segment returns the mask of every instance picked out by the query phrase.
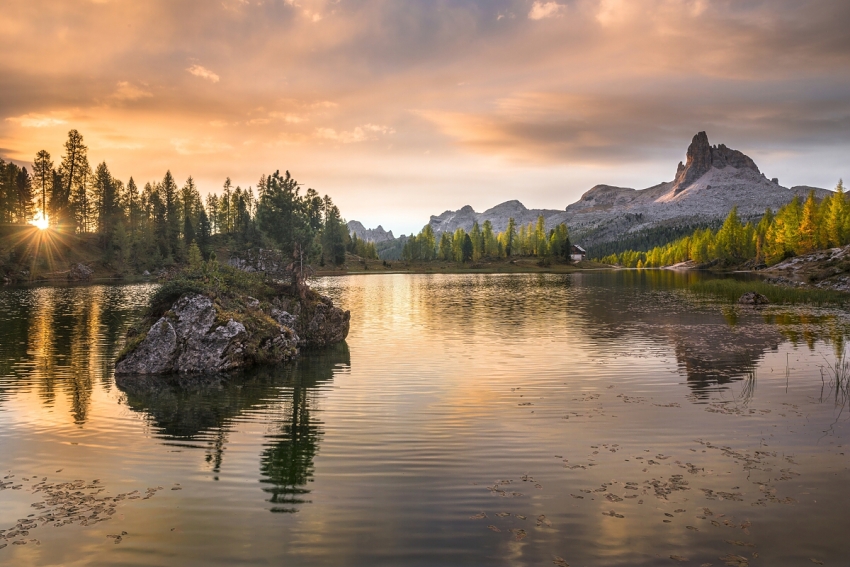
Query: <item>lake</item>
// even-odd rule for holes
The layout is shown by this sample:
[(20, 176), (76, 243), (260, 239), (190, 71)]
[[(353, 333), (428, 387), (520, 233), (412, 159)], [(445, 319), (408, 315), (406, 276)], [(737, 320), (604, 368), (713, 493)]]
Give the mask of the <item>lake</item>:
[(372, 275), (317, 279), (312, 285), (353, 314), (349, 340), (329, 350), (306, 354), (295, 364), (217, 377), (114, 379), (113, 365), (128, 325), (138, 316), (154, 285), (4, 288), (0, 294), (0, 565), (571, 565), (841, 565), (850, 557), (846, 518), (850, 503), (850, 433), (844, 392), (834, 385), (850, 322), (846, 313), (829, 309), (771, 307), (757, 310), (696, 298), (684, 288), (699, 274), (662, 271), (624, 271), (562, 275)]

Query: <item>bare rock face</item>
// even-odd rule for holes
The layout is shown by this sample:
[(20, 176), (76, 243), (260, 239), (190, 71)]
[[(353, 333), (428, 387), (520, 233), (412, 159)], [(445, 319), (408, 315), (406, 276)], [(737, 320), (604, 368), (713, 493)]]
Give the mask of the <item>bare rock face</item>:
[(202, 295), (190, 294), (179, 299), (168, 313), (152, 325), (146, 336), (117, 363), (115, 374), (215, 373), (248, 366), (256, 363), (258, 350), (262, 349), (264, 360), (280, 362), (297, 356), (299, 339), (291, 327), (280, 325), (267, 337), (258, 337), (248, 331), (243, 323), (230, 318), (225, 322), (217, 321), (218, 310), (212, 300)]
[(679, 163), (673, 187), (673, 191), (676, 195), (710, 171), (712, 167), (719, 169), (729, 166), (739, 169), (750, 169), (760, 174), (760, 172), (754, 161), (740, 151), (731, 149), (722, 144), (714, 147), (710, 145), (706, 132), (702, 131), (695, 135), (687, 151), (686, 158), (686, 164)]
[(387, 231), (380, 225), (373, 229), (367, 229), (361, 222), (354, 220), (347, 222), (347, 227), (350, 234), (356, 235), (360, 239), (369, 242), (379, 243), (382, 242), (396, 240), (391, 230)]
[(305, 346), (321, 348), (344, 340), (348, 336), (350, 325), (350, 311), (344, 311), (334, 306), (329, 298), (320, 295), (320, 300), (316, 303), (311, 312), (307, 311), (306, 324), (301, 328)]
[(770, 303), (767, 297), (763, 295), (753, 291), (744, 293), (739, 299), (737, 303), (741, 305), (755, 306), (766, 305)]

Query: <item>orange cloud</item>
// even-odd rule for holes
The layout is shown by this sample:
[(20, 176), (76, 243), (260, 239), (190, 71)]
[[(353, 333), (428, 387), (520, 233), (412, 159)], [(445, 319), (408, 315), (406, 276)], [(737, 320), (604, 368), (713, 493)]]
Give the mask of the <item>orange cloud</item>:
[(186, 69), (188, 72), (193, 75), (210, 81), (214, 83), (219, 83), (219, 76), (215, 73), (204, 67), (196, 64)]
[[(41, 0), (6, 0), (0, 26), (0, 157), (27, 162), (42, 148), (59, 157), (68, 128), (82, 131), (93, 163), (105, 160), (118, 178), (159, 179), (169, 167), (178, 177), (194, 176), (203, 190), (217, 190), (226, 176), (247, 187), (265, 173), (287, 167), (303, 181), (334, 196), (348, 218), (365, 219), (380, 202), (390, 218), (422, 218), (455, 205), (460, 184), (469, 200), (520, 197), (548, 207), (564, 207), (594, 183), (610, 181), (647, 187), (678, 162), (695, 131), (708, 130), (711, 139), (749, 152), (765, 170), (789, 183), (833, 186), (839, 177), (848, 177), (845, 157), (850, 148), (850, 40), (843, 23), (850, 20), (850, 4), (839, 0), (790, 0), (718, 2), (703, 0), (478, 0), (439, 3), (374, 0), (217, 1), (72, 3)], [(594, 169), (594, 178), (569, 172)]]

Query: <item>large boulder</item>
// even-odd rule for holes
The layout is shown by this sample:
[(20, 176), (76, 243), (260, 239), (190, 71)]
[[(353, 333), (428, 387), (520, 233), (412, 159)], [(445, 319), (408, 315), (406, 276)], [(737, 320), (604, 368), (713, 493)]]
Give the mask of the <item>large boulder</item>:
[(347, 337), (350, 327), (350, 311), (334, 307), (332, 301), (324, 296), (319, 296), (319, 300), (310, 306), (302, 316), (302, 324), (299, 328), (303, 341), (303, 346), (320, 348), (343, 341)]
[(189, 294), (180, 298), (164, 316), (154, 323), (143, 337), (129, 347), (116, 366), (116, 374), (214, 373), (250, 366), (259, 362), (281, 362), (297, 356), (299, 339), (292, 327), (279, 324), (260, 311), (226, 315), (210, 298), (197, 294)]

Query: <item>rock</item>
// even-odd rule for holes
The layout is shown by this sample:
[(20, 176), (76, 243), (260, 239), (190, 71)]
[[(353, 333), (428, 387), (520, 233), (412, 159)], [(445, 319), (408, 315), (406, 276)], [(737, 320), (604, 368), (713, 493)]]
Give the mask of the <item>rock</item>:
[(151, 275), (151, 273), (147, 270), (145, 270), (142, 275), (142, 276), (146, 277), (150, 277)]
[(342, 341), (347, 337), (350, 326), (350, 311), (345, 311), (333, 306), (331, 299), (319, 295), (319, 300), (312, 306), (312, 310), (308, 310), (302, 320), (308, 321), (301, 329), (304, 346), (321, 348)]
[(743, 294), (739, 299), (737, 303), (741, 305), (748, 305), (753, 306), (766, 305), (771, 302), (763, 295), (756, 292), (751, 291)]
[[(195, 294), (182, 296), (173, 306), (171, 310), (158, 320), (136, 346), (130, 348), (116, 365), (116, 374), (215, 373), (250, 366), (259, 362), (281, 362), (297, 356), (299, 338), (290, 326), (276, 325), (264, 313), (256, 314), (252, 320), (255, 332), (249, 332), (246, 325), (230, 316), (226, 322), (216, 321), (220, 314), (216, 305), (206, 296)], [(270, 324), (265, 326), (262, 317)]]
[(372, 242), (376, 243), (396, 240), (391, 230), (387, 231), (380, 225), (373, 229), (366, 229), (363, 224), (355, 220), (347, 222), (347, 227), (350, 234), (355, 234), (358, 238), (367, 242)]
[(228, 264), (232, 267), (249, 273), (258, 272), (262, 272), (273, 275), (278, 274), (288, 274), (286, 268), (291, 260), (283, 256), (279, 251), (264, 249), (254, 249), (229, 257)]
[(90, 280), (94, 272), (91, 268), (81, 263), (77, 263), (70, 268), (68, 275), (68, 279), (72, 281), (86, 281)]
[(673, 187), (673, 193), (678, 194), (711, 170), (712, 167), (722, 169), (728, 166), (738, 169), (750, 169), (756, 173), (760, 172), (754, 161), (740, 151), (731, 149), (722, 144), (712, 147), (709, 143), (707, 135), (704, 131), (695, 135), (687, 151), (687, 164), (679, 163)]
[(286, 311), (278, 309), (273, 307), (270, 312), (270, 316), (282, 326), (288, 327), (292, 329), (296, 328), (296, 317)]
[(152, 326), (138, 347), (116, 365), (116, 374), (159, 374), (173, 372), (177, 355), (177, 336), (173, 325), (166, 317), (162, 317)]

